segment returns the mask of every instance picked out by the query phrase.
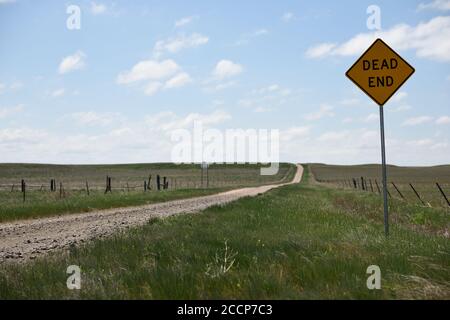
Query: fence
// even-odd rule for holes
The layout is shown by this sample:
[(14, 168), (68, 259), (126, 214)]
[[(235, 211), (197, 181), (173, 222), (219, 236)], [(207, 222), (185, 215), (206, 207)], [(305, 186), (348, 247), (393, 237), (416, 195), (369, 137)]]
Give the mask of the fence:
[[(391, 198), (397, 198), (406, 201), (414, 201), (424, 206), (432, 206), (432, 202), (441, 204), (450, 207), (449, 195), (448, 197), (444, 190), (443, 184), (438, 182), (426, 184), (426, 191), (419, 191), (418, 185), (424, 186), (424, 183), (414, 185), (414, 182), (407, 182), (397, 183), (393, 181), (389, 181), (387, 189), (388, 197)], [(381, 194), (382, 192), (382, 184), (376, 179), (361, 177), (359, 178), (340, 179), (332, 180), (322, 180), (316, 179), (317, 182), (326, 184), (330, 184), (341, 188)], [(441, 201), (434, 201), (439, 198)]]
[[(114, 177), (107, 175), (104, 184), (93, 184), (87, 180), (82, 182), (72, 183), (66, 183), (62, 181), (57, 182), (56, 179), (50, 179), (45, 183), (28, 183), (23, 178), (20, 183), (4, 184), (0, 184), (0, 191), (19, 192), (23, 193), (21, 199), (25, 202), (27, 198), (27, 193), (31, 191), (37, 191), (54, 193), (55, 197), (66, 198), (69, 192), (77, 191), (84, 192), (89, 196), (94, 191), (101, 192), (105, 194), (116, 192), (126, 192), (141, 191), (145, 192), (158, 191), (188, 189), (219, 188), (228, 187), (239, 187), (244, 185), (248, 186), (249, 182), (240, 177), (229, 177), (225, 174), (217, 177), (209, 176), (207, 180), (201, 179), (196, 180), (193, 176), (184, 176), (168, 177), (157, 174), (154, 178), (151, 174), (147, 178), (140, 180), (143, 182), (133, 181), (134, 182), (123, 181), (121, 177), (115, 181)], [(265, 181), (259, 176), (249, 183), (259, 185), (285, 182), (294, 169), (290, 167), (279, 179)]]

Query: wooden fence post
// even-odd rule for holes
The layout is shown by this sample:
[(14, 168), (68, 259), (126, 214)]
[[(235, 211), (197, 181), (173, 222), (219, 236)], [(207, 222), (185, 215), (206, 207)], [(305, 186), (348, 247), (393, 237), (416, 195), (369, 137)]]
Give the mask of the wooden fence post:
[(373, 180), (369, 179), (370, 186), (372, 194), (374, 192), (373, 183), (372, 185), (372, 181)]
[(401, 193), (399, 189), (395, 184), (396, 183), (392, 182), (391, 183), (397, 191), (401, 197), (402, 199), (406, 199), (405, 198), (402, 193)]
[(156, 180), (157, 184), (157, 190), (160, 191), (161, 189), (161, 180), (160, 175), (157, 175), (157, 182)]
[(361, 177), (361, 182), (362, 190), (365, 191), (365, 186), (364, 177)]
[(375, 183), (379, 194), (381, 194), (381, 192), (380, 188), (376, 179), (375, 178)]
[(88, 197), (90, 195), (90, 191), (88, 182), (86, 179), (86, 190)]
[(111, 184), (112, 178), (108, 176), (106, 178), (106, 185), (105, 194), (109, 192), (112, 193), (112, 182)]
[(439, 184), (439, 183), (436, 182), (436, 184), (439, 190), (446, 201), (448, 205), (449, 207), (450, 205), (450, 203), (448, 199), (443, 190)]
[(421, 198), (419, 194), (411, 183), (409, 184), (412, 189), (417, 197), (421, 202), (425, 207), (425, 203)]
[(23, 202), (27, 201), (26, 200), (26, 185), (25, 180), (22, 179), (21, 184), (21, 188), (23, 195)]

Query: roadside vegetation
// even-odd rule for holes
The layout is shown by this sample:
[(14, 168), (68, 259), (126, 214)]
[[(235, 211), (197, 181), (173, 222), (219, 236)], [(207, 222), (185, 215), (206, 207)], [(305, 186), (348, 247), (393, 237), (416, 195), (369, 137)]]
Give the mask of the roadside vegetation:
[[(65, 254), (55, 253), (27, 264), (5, 264), (0, 266), (0, 299), (52, 299), (56, 298), (73, 299), (437, 299), (450, 299), (450, 242), (448, 236), (449, 212), (444, 209), (412, 207), (400, 201), (392, 203), (391, 236), (386, 240), (383, 231), (381, 198), (374, 194), (335, 189), (310, 183), (307, 167), (302, 184), (282, 187), (253, 198), (245, 198), (224, 206), (215, 206), (200, 213), (152, 220), (147, 225), (119, 233), (109, 238), (97, 240), (80, 247), (75, 247)], [(69, 291), (66, 286), (66, 268), (70, 265), (79, 265), (82, 271), (82, 290)], [(368, 290), (366, 286), (366, 271), (369, 265), (379, 265), (382, 275), (382, 290)]]
[[(212, 165), (209, 169), (207, 184), (205, 173), (202, 182), (200, 165), (149, 164), (121, 165), (73, 166), (41, 165), (29, 164), (0, 164), (0, 222), (65, 214), (87, 212), (103, 209), (142, 205), (179, 199), (207, 195), (235, 188), (285, 182), (291, 181), (295, 173), (295, 165), (285, 163), (280, 166), (279, 174), (272, 176), (260, 176), (260, 165)], [(167, 190), (157, 191), (156, 182), (156, 175), (168, 178), (169, 185)], [(25, 178), (28, 184), (25, 202), (20, 188), (20, 177)], [(112, 192), (105, 194), (105, 179), (107, 175), (112, 177)], [(54, 192), (49, 192), (49, 181), (54, 178), (57, 182), (58, 190)], [(150, 189), (144, 192), (144, 181), (148, 181), (148, 175), (152, 175)], [(86, 180), (90, 182), (89, 195), (85, 187)], [(64, 192), (59, 192), (59, 182), (64, 186)]]

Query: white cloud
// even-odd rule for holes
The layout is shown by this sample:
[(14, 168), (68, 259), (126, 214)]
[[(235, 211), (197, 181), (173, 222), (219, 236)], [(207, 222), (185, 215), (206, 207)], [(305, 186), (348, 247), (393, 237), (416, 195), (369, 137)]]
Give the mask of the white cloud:
[(320, 58), (329, 55), (336, 46), (336, 44), (330, 43), (323, 43), (307, 49), (306, 54), (307, 57), (312, 58)]
[(217, 63), (217, 64), (213, 72), (213, 75), (218, 79), (223, 79), (231, 77), (238, 75), (243, 72), (243, 67), (240, 65), (229, 60), (222, 60)]
[(345, 140), (350, 136), (350, 132), (348, 131), (331, 131), (323, 134), (318, 137), (317, 140), (321, 142), (332, 142)]
[(285, 22), (289, 22), (294, 18), (294, 14), (291, 12), (287, 12), (283, 14), (282, 19)]
[(22, 112), (24, 108), (24, 106), (22, 105), (16, 105), (18, 106), (8, 107), (0, 107), (0, 119), (2, 119), (18, 113)]
[(189, 24), (194, 20), (195, 16), (187, 16), (189, 17), (184, 17), (176, 21), (174, 25), (177, 28), (184, 26)]
[(131, 70), (120, 73), (117, 78), (117, 84), (130, 84), (136, 82), (148, 80), (159, 80), (170, 77), (176, 73), (180, 69), (176, 62), (172, 60), (168, 59), (163, 61), (149, 60), (145, 60), (140, 62), (133, 66)]
[(91, 2), (90, 10), (93, 15), (98, 15), (106, 13), (107, 9), (106, 5), (104, 4), (93, 2)]
[(445, 125), (450, 124), (450, 117), (448, 116), (441, 116), (443, 117), (439, 117), (436, 121), (436, 124), (443, 125)]
[(2, 94), (9, 90), (13, 91), (21, 89), (23, 87), (23, 83), (19, 81), (14, 81), (14, 82), (9, 85), (8, 85), (4, 83), (0, 83), (0, 94)]
[(342, 122), (345, 124), (352, 123), (354, 121), (353, 118), (349, 117), (345, 118), (344, 118)]
[(391, 112), (399, 112), (411, 110), (413, 108), (409, 105), (399, 105), (398, 107), (390, 108), (387, 109)]
[[(28, 142), (32, 143), (37, 142), (46, 137), (48, 135), (44, 131), (27, 128), (4, 128), (0, 130), (0, 151), (4, 145), (9, 143), (17, 146), (18, 143)], [(6, 156), (7, 152), (1, 154)], [(8, 150), (8, 148), (5, 149)], [(17, 160), (19, 162), (21, 161)]]
[(243, 34), (240, 38), (235, 44), (237, 46), (248, 44), (252, 38), (255, 38), (267, 35), (269, 32), (267, 29), (263, 28), (261, 29), (259, 29), (250, 33)]
[(309, 121), (313, 121), (321, 119), (325, 117), (332, 117), (335, 115), (333, 111), (335, 109), (331, 106), (327, 105), (321, 105), (318, 111), (306, 115), (304, 118)]
[(402, 126), (414, 126), (430, 122), (434, 119), (433, 118), (429, 116), (418, 116), (420, 117), (415, 117), (409, 118), (403, 122)]
[(199, 122), (205, 127), (219, 124), (231, 119), (231, 114), (221, 110), (217, 110), (209, 114), (191, 113), (183, 117), (178, 116), (172, 112), (162, 112), (145, 118), (145, 123), (151, 127), (160, 130), (164, 132), (169, 133), (173, 130), (180, 129), (187, 129), (193, 126), (194, 122)]
[(442, 11), (446, 11), (450, 10), (450, 0), (434, 0), (434, 1), (426, 3), (420, 3), (418, 7), (418, 9), (419, 11), (429, 9), (433, 9)]
[(362, 120), (365, 122), (371, 122), (378, 121), (379, 119), (379, 115), (375, 113), (372, 113), (367, 116), (367, 117)]
[(168, 52), (173, 54), (187, 48), (194, 48), (208, 43), (209, 38), (203, 35), (196, 33), (189, 35), (180, 35), (176, 37), (163, 40), (157, 41), (154, 47), (154, 55), (157, 57), (161, 56), (163, 53)]
[(145, 88), (144, 93), (149, 96), (153, 96), (155, 94), (162, 88), (163, 84), (160, 82), (155, 81), (147, 84)]
[(440, 142), (433, 144), (430, 148), (431, 150), (435, 150), (444, 149), (448, 148), (449, 144), (445, 142)]
[(63, 88), (59, 89), (58, 89), (52, 92), (51, 91), (51, 96), (54, 97), (60, 97), (64, 95), (65, 93), (65, 89)]
[(361, 104), (361, 101), (359, 99), (355, 98), (348, 98), (350, 99), (345, 99), (340, 101), (339, 103), (342, 105), (347, 106), (356, 106)]
[(23, 87), (23, 83), (19, 81), (15, 81), (10, 85), (10, 89), (13, 90), (17, 90), (22, 88)]
[(393, 102), (397, 102), (396, 103), (400, 102), (405, 99), (408, 95), (408, 93), (404, 91), (401, 91), (397, 93), (392, 97), (391, 101)]
[(165, 88), (169, 88), (168, 89), (172, 88), (176, 88), (181, 87), (192, 82), (192, 80), (188, 73), (183, 72), (176, 75), (172, 78), (168, 80), (165, 84)]
[(429, 146), (433, 144), (434, 142), (433, 140), (429, 139), (421, 139), (419, 140), (412, 140), (407, 142), (408, 145), (417, 147), (417, 146), (421, 147), (422, 146)]
[(99, 113), (92, 111), (86, 112), (79, 112), (70, 114), (64, 118), (69, 118), (75, 121), (78, 125), (97, 126), (106, 126), (111, 124), (120, 118), (120, 113)]
[(439, 61), (450, 62), (450, 16), (440, 16), (432, 19), (427, 22), (418, 24), (417, 26), (411, 26), (407, 24), (400, 24), (395, 26), (388, 30), (369, 33), (362, 33), (341, 44), (331, 43), (323, 43), (309, 48), (306, 52), (306, 56), (313, 58), (319, 58), (327, 56), (355, 56), (360, 54), (365, 51), (376, 38), (382, 38), (396, 50), (415, 50), (418, 57)]
[(310, 135), (311, 127), (307, 126), (302, 126), (300, 127), (292, 127), (280, 131), (280, 139), (283, 141), (290, 141), (301, 138), (304, 138)]
[(63, 58), (59, 66), (58, 70), (60, 74), (64, 74), (73, 71), (81, 69), (85, 66), (85, 60), (86, 56), (82, 51), (78, 51), (74, 54)]

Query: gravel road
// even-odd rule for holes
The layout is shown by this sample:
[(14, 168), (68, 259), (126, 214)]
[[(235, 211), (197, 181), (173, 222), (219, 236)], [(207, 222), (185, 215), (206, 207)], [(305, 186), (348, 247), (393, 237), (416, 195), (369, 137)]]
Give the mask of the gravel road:
[(0, 224), (0, 263), (28, 261), (53, 251), (66, 249), (72, 246), (81, 244), (93, 239), (109, 236), (115, 232), (131, 227), (141, 225), (156, 217), (167, 217), (172, 215), (198, 212), (214, 205), (222, 205), (236, 200), (243, 197), (254, 196), (264, 193), (274, 188), (294, 183), (299, 183), (303, 175), (303, 167), (298, 164), (296, 174), (292, 182), (283, 184), (238, 189), (212, 195), (173, 201), (136, 207), (120, 208), (46, 218), (20, 221), (9, 223)]

